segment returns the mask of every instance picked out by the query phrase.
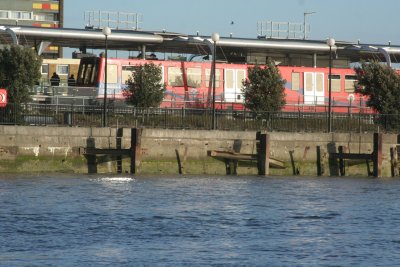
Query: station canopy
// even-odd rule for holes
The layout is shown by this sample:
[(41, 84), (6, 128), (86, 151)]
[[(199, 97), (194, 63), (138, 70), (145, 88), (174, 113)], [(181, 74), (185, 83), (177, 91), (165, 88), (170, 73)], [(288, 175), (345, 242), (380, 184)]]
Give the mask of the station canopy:
[[(196, 55), (207, 55), (212, 54), (213, 42), (210, 36), (192, 35), (162, 31), (126, 30), (113, 30), (107, 38), (108, 48), (112, 50), (135, 51), (147, 51), (165, 53), (182, 53)], [(105, 49), (105, 37), (101, 29), (44, 28), (38, 27), (0, 25), (0, 45), (18, 44), (35, 47), (39, 54), (49, 45), (79, 49), (83, 52), (87, 49)], [(257, 54), (280, 53), (287, 54), (328, 55), (330, 48), (325, 40), (280, 39), (260, 37), (254, 38), (239, 38), (231, 36), (227, 37), (222, 36), (217, 43), (218, 48), (225, 54), (232, 57), (236, 56), (241, 57), (251, 54)], [(400, 46), (388, 44), (363, 44), (356, 42), (336, 41), (332, 49), (337, 56), (344, 57), (352, 62), (358, 62), (362, 59), (373, 57), (389, 63), (397, 62), (400, 57)]]

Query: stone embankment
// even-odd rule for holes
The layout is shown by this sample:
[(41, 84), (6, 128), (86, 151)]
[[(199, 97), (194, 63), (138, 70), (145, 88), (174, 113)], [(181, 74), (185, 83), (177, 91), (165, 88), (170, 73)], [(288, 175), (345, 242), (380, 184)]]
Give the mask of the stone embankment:
[[(8, 126), (0, 126), (0, 172), (4, 173), (13, 172), (22, 172), (26, 173), (39, 172), (63, 172), (88, 173), (88, 158), (85, 154), (85, 149), (88, 145), (88, 140), (93, 140), (95, 148), (108, 149), (115, 149), (119, 143), (121, 149), (129, 149), (131, 145), (131, 129), (122, 129), (122, 139), (117, 139), (117, 129), (113, 128), (36, 127)], [(256, 132), (213, 131), (172, 130), (158, 129), (143, 129), (140, 141), (140, 163), (137, 170), (142, 174), (205, 174), (210, 175), (227, 173), (229, 162), (224, 159), (212, 157), (210, 151), (222, 151), (231, 152), (237, 155), (253, 155), (257, 154)], [(284, 162), (285, 168), (270, 168), (270, 175), (295, 175), (314, 176), (319, 175), (328, 176), (332, 175), (361, 176), (366, 176), (372, 172), (372, 162), (364, 159), (345, 159), (340, 170), (340, 160), (334, 159), (332, 155), (338, 152), (339, 148), (345, 153), (371, 154), (374, 150), (373, 134), (315, 133), (288, 133), (274, 132), (269, 134), (270, 143), (269, 150), (269, 156), (273, 159)], [(391, 150), (397, 146), (397, 135), (386, 134), (382, 136), (382, 152), (381, 177), (391, 177), (393, 173), (393, 166), (397, 167), (396, 157), (391, 156)], [(116, 164), (117, 158), (111, 155), (96, 156), (97, 169), (99, 173), (116, 172), (117, 168)], [(235, 173), (241, 175), (257, 175), (257, 160), (243, 160), (235, 161)], [(130, 158), (122, 157), (122, 172), (129, 172)]]

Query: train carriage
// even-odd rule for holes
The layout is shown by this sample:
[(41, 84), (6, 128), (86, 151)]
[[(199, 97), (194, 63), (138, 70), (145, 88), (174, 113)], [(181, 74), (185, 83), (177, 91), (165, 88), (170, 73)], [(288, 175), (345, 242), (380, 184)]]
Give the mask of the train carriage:
[[(124, 101), (123, 91), (127, 86), (127, 81), (132, 72), (134, 66), (151, 62), (162, 67), (162, 81), (166, 86), (166, 95), (160, 107), (183, 108), (206, 108), (211, 106), (212, 80), (212, 62), (195, 62), (163, 60), (124, 59), (108, 58), (107, 85), (107, 98), (119, 101)], [(329, 67), (278, 66), (282, 76), (286, 81), (285, 87), (286, 101), (285, 111), (326, 112), (329, 98)], [(216, 109), (244, 109), (244, 99), (242, 92), (242, 84), (247, 75), (248, 67), (253, 66), (246, 64), (235, 64), (220, 62), (216, 63), (216, 78), (215, 93)], [(354, 70), (349, 68), (331, 68), (331, 97), (333, 112), (366, 112), (365, 104), (366, 100), (354, 92), (356, 78)], [(101, 57), (81, 58), (76, 86), (94, 88), (96, 92), (97, 101), (102, 101), (104, 97), (105, 58)]]

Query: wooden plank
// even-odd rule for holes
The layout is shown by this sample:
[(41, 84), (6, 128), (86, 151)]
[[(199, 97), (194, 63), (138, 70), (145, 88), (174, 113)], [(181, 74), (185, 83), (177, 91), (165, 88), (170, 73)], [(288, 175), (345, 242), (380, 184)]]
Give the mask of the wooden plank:
[[(222, 151), (212, 150), (214, 151), (209, 151), (209, 155), (213, 157), (225, 159), (230, 160), (249, 161), (253, 161), (257, 160), (257, 155), (255, 154), (246, 154), (238, 153), (227, 151)], [(286, 168), (284, 162), (277, 159), (271, 158), (270, 157), (269, 167), (273, 168), (284, 169)]]
[(89, 155), (112, 155), (116, 156), (123, 155), (130, 155), (130, 149), (106, 149), (90, 148), (86, 148), (84, 154)]
[(253, 154), (244, 154), (227, 151), (218, 151), (215, 150), (211, 151), (211, 156), (214, 157), (218, 157), (226, 159), (239, 160), (255, 160), (257, 159), (257, 155)]
[(344, 153), (330, 153), (330, 156), (337, 159), (357, 159), (370, 160), (374, 157), (373, 156), (372, 154), (364, 154)]

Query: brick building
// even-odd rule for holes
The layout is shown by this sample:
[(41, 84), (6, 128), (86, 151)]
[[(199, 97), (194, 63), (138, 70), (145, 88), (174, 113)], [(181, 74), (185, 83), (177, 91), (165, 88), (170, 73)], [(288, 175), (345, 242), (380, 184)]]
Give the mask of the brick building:
[[(32, 26), (40, 27), (63, 28), (63, 14), (64, 0), (14, 0), (12, 1), (0, 1), (0, 25)], [(61, 47), (49, 46), (42, 55), (46, 58), (56, 58), (62, 56), (62, 51)]]

